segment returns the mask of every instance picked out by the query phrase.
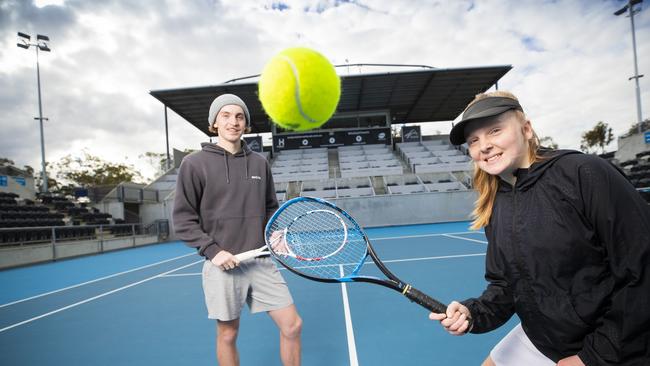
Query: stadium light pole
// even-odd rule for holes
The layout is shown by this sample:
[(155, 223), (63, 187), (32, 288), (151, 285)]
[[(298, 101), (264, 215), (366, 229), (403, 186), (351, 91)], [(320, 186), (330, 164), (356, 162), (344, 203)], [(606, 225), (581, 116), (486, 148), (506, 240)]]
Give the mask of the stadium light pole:
[(614, 15), (618, 16), (628, 12), (631, 22), (632, 38), (633, 46), (634, 64), (634, 68), (635, 74), (627, 80), (635, 79), (637, 113), (638, 125), (638, 132), (641, 133), (643, 128), (641, 127), (642, 121), (642, 114), (640, 93), (639, 80), (643, 75), (638, 75), (637, 55), (636, 46), (635, 31), (634, 18), (634, 14), (639, 11), (634, 9), (634, 5), (639, 4), (643, 2), (643, 0), (628, 0), (628, 3), (623, 7), (614, 13)]
[(41, 189), (43, 193), (48, 193), (48, 183), (45, 158), (44, 135), (43, 121), (48, 119), (43, 117), (42, 110), (39, 59), (39, 50), (46, 52), (50, 52), (51, 50), (48, 45), (49, 37), (44, 35), (37, 34), (35, 43), (31, 41), (31, 36), (22, 32), (18, 32), (19, 42), (17, 46), (21, 48), (28, 49), (33, 46), (36, 48), (37, 79), (39, 112), (39, 117), (33, 118), (39, 120), (40, 128), (41, 153), (42, 161), (42, 181), (43, 183)]

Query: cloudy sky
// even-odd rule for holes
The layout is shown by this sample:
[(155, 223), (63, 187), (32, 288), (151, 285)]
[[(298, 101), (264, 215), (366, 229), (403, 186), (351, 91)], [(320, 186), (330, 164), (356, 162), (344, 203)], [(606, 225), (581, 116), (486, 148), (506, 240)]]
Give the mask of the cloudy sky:
[[(54, 162), (66, 155), (85, 150), (108, 161), (133, 163), (146, 176), (151, 174), (140, 154), (165, 151), (163, 105), (148, 94), (150, 90), (213, 85), (238, 77), (260, 73), (266, 61), (285, 47), (306, 46), (320, 51), (335, 64), (362, 63), (422, 64), (445, 68), (511, 64), (514, 68), (499, 82), (500, 89), (513, 91), (520, 99), (540, 136), (550, 136), (563, 148), (579, 148), (581, 135), (602, 120), (610, 125), (616, 135), (625, 133), (636, 120), (634, 82), (627, 79), (634, 74), (630, 18), (613, 15), (626, 1), (614, 0), (464, 0), (444, 1), (422, 0), (293, 0), (273, 1), (255, 0), (0, 0), (0, 156), (14, 160), (18, 166), (40, 167), (40, 133), (34, 117), (38, 115), (35, 51), (16, 47), (16, 32), (49, 35), (52, 53), (40, 53), (40, 64), (45, 130), (47, 160)], [(645, 119), (650, 111), (650, 9), (644, 9), (635, 16), (639, 74), (648, 74), (640, 82)], [(208, 137), (172, 112), (169, 116), (170, 146), (178, 149), (195, 148)], [(452, 121), (436, 123), (426, 130), (448, 133)], [(367, 68), (360, 72), (385, 71)], [(614, 142), (607, 150), (618, 148)]]

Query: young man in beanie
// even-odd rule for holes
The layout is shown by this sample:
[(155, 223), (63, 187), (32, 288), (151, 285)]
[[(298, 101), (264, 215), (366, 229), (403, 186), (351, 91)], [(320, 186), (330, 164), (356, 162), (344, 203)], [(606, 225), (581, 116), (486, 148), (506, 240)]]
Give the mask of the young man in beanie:
[(247, 106), (239, 97), (226, 93), (214, 99), (209, 110), (209, 131), (219, 136), (217, 144), (203, 143), (202, 150), (189, 155), (182, 161), (177, 182), (173, 212), (173, 222), (176, 235), (188, 245), (197, 249), (198, 254), (206, 258), (202, 272), (203, 289), (209, 318), (217, 320), (217, 358), (219, 365), (239, 365), (239, 357), (236, 346), (241, 310), (246, 302), (252, 313), (267, 312), (280, 330), (280, 352), (284, 366), (300, 364), (301, 341), (300, 336), (302, 323), (285, 282), (272, 260), (267, 256), (240, 263), (234, 255), (260, 247), (264, 242), (264, 226), (278, 206), (269, 164), (263, 156), (252, 151), (240, 137), (250, 131), (250, 116)]

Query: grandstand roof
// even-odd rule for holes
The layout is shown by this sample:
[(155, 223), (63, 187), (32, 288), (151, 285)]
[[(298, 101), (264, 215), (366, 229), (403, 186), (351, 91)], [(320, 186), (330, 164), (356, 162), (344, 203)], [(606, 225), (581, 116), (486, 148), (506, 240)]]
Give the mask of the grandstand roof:
[[(449, 121), (455, 119), (476, 94), (486, 91), (511, 69), (511, 65), (478, 67), (416, 70), (407, 71), (352, 75), (342, 75), (342, 92), (340, 101), (335, 115), (374, 111), (389, 111), (394, 123), (404, 123), (438, 121)], [(257, 81), (244, 83), (225, 83), (220, 85), (149, 91), (151, 95), (203, 132), (208, 134), (207, 116), (210, 104), (215, 97), (224, 93), (234, 93), (245, 101), (250, 111), (252, 123), (252, 133), (271, 132), (271, 125), (257, 97)], [(355, 126), (336, 126), (340, 127), (357, 127)]]

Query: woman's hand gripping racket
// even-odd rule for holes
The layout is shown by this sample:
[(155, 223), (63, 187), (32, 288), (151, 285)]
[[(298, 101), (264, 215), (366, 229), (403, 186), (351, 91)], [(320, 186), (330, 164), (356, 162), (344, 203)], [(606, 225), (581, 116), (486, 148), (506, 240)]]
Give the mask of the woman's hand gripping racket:
[[(377, 256), (366, 235), (351, 215), (329, 202), (321, 199), (309, 197), (297, 197), (286, 202), (279, 208), (266, 225), (265, 238), (270, 253), (287, 269), (307, 279), (323, 282), (365, 282), (380, 285), (398, 291), (412, 301), (435, 313), (445, 313), (447, 306), (423, 293), (410, 285), (403, 282), (390, 272)], [(386, 277), (385, 279), (361, 275), (359, 273), (368, 255)]]

